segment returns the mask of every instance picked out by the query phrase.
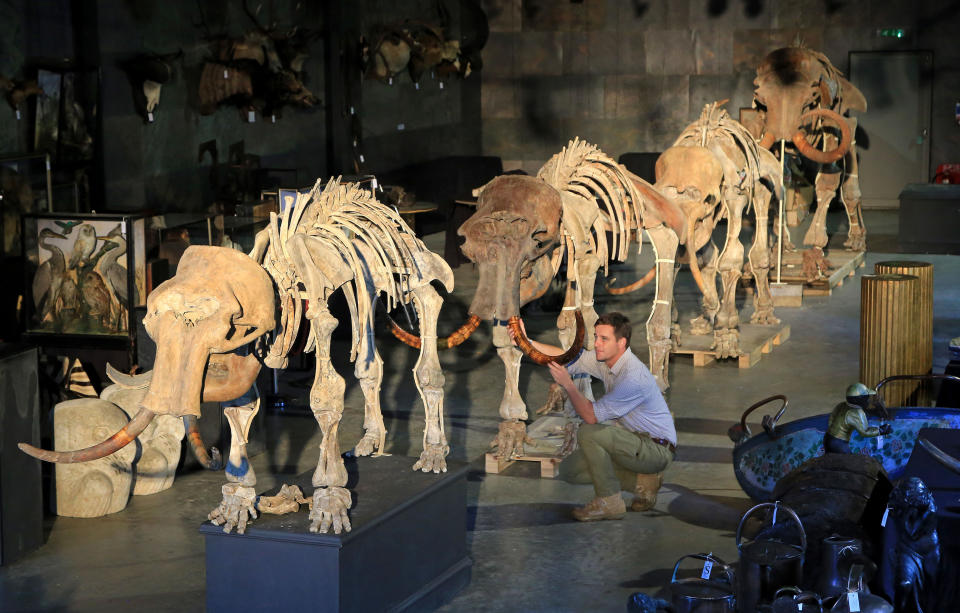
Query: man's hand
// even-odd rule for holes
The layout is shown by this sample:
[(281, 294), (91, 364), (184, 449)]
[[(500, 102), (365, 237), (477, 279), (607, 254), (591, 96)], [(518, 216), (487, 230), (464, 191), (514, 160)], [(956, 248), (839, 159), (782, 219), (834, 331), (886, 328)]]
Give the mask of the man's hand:
[[(519, 346), (518, 341), (517, 335), (512, 327), (508, 327), (508, 332), (512, 341), (515, 346)], [(519, 327), (524, 337), (527, 337), (525, 326), (521, 318), (519, 322)]]
[(566, 368), (552, 361), (547, 364), (551, 375), (556, 383), (564, 389), (569, 391), (573, 384), (572, 378)]

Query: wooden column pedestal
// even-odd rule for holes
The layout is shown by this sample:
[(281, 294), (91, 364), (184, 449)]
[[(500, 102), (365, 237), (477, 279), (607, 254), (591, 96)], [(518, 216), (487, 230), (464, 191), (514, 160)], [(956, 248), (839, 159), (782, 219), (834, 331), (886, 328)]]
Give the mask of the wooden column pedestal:
[[(861, 283), (860, 354), (860, 381), (873, 388), (886, 376), (900, 374), (921, 374), (924, 367), (919, 350), (920, 339), (918, 333), (919, 311), (917, 297), (920, 292), (920, 279), (914, 275), (894, 274), (863, 275)], [(882, 394), (886, 405), (890, 407), (903, 406), (917, 386), (917, 381), (899, 381), (884, 386)]]
[(915, 276), (919, 279), (918, 293), (915, 298), (918, 310), (916, 322), (912, 328), (918, 336), (917, 342), (922, 373), (929, 373), (932, 369), (933, 336), (932, 331), (933, 309), (933, 264), (926, 262), (901, 260), (880, 262), (875, 265), (875, 271), (877, 275), (890, 274), (899, 274)]

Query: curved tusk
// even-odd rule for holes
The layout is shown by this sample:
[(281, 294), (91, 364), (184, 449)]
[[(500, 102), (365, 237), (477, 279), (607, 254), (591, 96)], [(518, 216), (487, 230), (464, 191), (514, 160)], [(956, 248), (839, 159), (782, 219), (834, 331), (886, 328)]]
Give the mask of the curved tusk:
[(776, 140), (775, 136), (772, 132), (766, 131), (758, 144), (759, 148), (768, 149), (773, 145)]
[(197, 417), (194, 415), (184, 415), (183, 418), (184, 425), (187, 431), (187, 438), (194, 456), (201, 465), (206, 469), (215, 471), (223, 468), (222, 458), (219, 450), (215, 447), (211, 447), (209, 456), (197, 426)]
[[(477, 328), (481, 321), (480, 317), (476, 315), (470, 315), (467, 322), (447, 337), (437, 339), (437, 347), (441, 350), (449, 349), (458, 346), (467, 340)], [(421, 341), (420, 336), (410, 333), (402, 328), (388, 315), (391, 332), (397, 339), (411, 347), (417, 349), (421, 348)]]
[(688, 236), (686, 246), (690, 262), (690, 269), (693, 277), (702, 295), (705, 295), (705, 284), (697, 260), (697, 249), (694, 240), (694, 224), (688, 224)]
[(152, 379), (152, 370), (141, 374), (132, 375), (119, 371), (108, 362), (106, 365), (106, 373), (109, 379), (122, 388), (131, 389), (141, 389), (149, 386)]
[(945, 452), (928, 440), (921, 437), (918, 441), (937, 461), (955, 472), (960, 473), (960, 460)]
[(51, 451), (37, 448), (25, 443), (18, 443), (19, 449), (28, 455), (47, 462), (66, 463), (73, 463), (90, 461), (105, 457), (117, 451), (135, 439), (149, 424), (155, 416), (153, 412), (141, 407), (138, 412), (125, 427), (103, 442), (81, 450), (66, 452)]
[(828, 118), (838, 125), (841, 132), (840, 139), (837, 148), (830, 151), (821, 151), (812, 146), (806, 139), (802, 129), (798, 129), (792, 138), (792, 142), (797, 148), (800, 154), (815, 162), (823, 164), (830, 164), (840, 159), (849, 151), (852, 141), (850, 128), (845, 119), (839, 114), (829, 109), (819, 108), (807, 112), (800, 117), (799, 124), (804, 125), (807, 121), (822, 117)]
[(578, 356), (582, 348), (585, 335), (585, 325), (581, 313), (578, 309), (575, 313), (577, 329), (574, 341), (570, 348), (565, 352), (558, 356), (547, 355), (535, 349), (521, 330), (519, 316), (511, 316), (508, 321), (508, 326), (517, 340), (517, 345), (520, 350), (537, 364), (545, 365), (552, 361), (564, 366)]
[(605, 285), (608, 293), (614, 295), (620, 295), (632, 292), (646, 285), (656, 277), (657, 269), (656, 263), (645, 275), (645, 276), (629, 285), (622, 287), (613, 287), (609, 284)]

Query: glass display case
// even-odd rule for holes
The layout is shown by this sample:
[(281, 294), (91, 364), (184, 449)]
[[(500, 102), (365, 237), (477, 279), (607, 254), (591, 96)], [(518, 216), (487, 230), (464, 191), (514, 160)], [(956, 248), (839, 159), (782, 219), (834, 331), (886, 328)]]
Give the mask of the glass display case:
[(0, 210), (3, 214), (0, 218), (0, 229), (3, 237), (0, 257), (20, 257), (22, 250), (20, 235), (20, 220), (22, 215), (44, 211), (54, 211), (50, 156), (44, 152), (33, 154), (22, 154), (0, 155)]
[(44, 213), (24, 215), (22, 219), (23, 253), (26, 277), (23, 301), (25, 332), (35, 342), (54, 339), (57, 343), (65, 336), (132, 339), (134, 308), (146, 304), (145, 223), (142, 217), (120, 214), (86, 214)]

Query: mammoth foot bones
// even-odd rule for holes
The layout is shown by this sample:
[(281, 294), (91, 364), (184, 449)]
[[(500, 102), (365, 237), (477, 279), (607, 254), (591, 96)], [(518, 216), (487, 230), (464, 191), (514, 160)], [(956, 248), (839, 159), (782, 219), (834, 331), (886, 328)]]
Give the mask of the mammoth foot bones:
[(501, 421), (499, 425), (499, 431), (497, 437), (491, 442), (491, 446), (497, 449), (495, 456), (498, 460), (508, 461), (514, 459), (518, 456), (524, 455), (524, 443), (531, 443), (535, 442), (526, 435), (526, 425), (523, 421), (511, 420), (509, 421)]
[(432, 444), (428, 443), (424, 447), (419, 459), (413, 466), (414, 471), (420, 470), (425, 473), (431, 472), (438, 473), (447, 471), (445, 458), (449, 452), (449, 446), (444, 444)]
[(209, 513), (208, 518), (216, 526), (224, 525), (223, 532), (230, 533), (236, 526), (238, 534), (244, 534), (248, 521), (257, 518), (256, 503), (256, 493), (254, 488), (236, 483), (227, 483), (222, 486), (223, 498), (218, 507)]
[(780, 319), (774, 316), (774, 310), (773, 306), (769, 306), (765, 307), (760, 307), (756, 309), (750, 320), (750, 323), (761, 325), (776, 325), (780, 323)]
[(734, 328), (728, 329), (718, 329), (714, 330), (714, 340), (710, 348), (715, 351), (718, 359), (739, 357), (741, 354), (739, 347), (739, 330)]
[(342, 487), (323, 487), (314, 491), (309, 518), (311, 522), (309, 528), (311, 532), (327, 533), (332, 525), (335, 534), (352, 530), (347, 510), (353, 505), (350, 491)]

